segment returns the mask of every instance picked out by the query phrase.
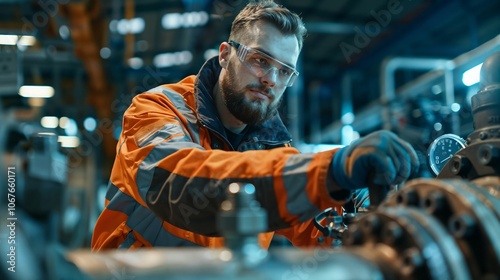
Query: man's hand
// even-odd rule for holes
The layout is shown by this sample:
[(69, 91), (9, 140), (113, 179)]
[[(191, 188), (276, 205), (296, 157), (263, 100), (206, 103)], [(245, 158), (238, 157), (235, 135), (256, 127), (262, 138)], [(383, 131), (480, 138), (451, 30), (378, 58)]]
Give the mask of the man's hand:
[(348, 146), (341, 148), (335, 155), (332, 161), (331, 168), (334, 180), (340, 187), (349, 190), (365, 188), (370, 184), (385, 186), (402, 183), (414, 172), (418, 169), (419, 163), (416, 153), (410, 144), (400, 138), (393, 133), (388, 131), (377, 131), (357, 140)]

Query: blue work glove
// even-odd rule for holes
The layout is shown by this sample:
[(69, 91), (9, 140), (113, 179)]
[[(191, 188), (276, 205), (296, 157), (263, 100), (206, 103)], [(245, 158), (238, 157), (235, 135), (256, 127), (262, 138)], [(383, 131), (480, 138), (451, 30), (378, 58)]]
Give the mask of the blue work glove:
[(335, 182), (342, 188), (348, 190), (353, 190), (368, 187), (368, 184), (373, 183), (374, 185), (387, 186), (394, 184), (400, 184), (409, 178), (411, 174), (417, 170), (419, 165), (419, 161), (415, 151), (410, 144), (401, 139), (393, 133), (389, 131), (377, 131), (355, 141), (349, 145), (340, 149), (335, 155), (332, 161), (331, 169)]

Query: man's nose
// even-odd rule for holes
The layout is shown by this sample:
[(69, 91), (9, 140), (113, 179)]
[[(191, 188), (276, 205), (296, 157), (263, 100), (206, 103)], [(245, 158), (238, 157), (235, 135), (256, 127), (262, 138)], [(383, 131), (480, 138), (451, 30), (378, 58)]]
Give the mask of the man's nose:
[(274, 87), (277, 81), (278, 77), (278, 69), (274, 67), (270, 67), (261, 78), (261, 80), (262, 82), (270, 87)]

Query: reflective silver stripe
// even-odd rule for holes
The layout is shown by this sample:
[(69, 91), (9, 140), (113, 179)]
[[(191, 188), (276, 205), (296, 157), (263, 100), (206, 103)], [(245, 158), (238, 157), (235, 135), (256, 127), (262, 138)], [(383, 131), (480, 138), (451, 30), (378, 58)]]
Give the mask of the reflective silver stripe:
[[(187, 133), (182, 125), (167, 124), (161, 129), (156, 131), (141, 142), (143, 146), (158, 140), (167, 138), (174, 133), (182, 133), (186, 136), (177, 138), (175, 137), (167, 142), (160, 142), (153, 148), (145, 159), (141, 163), (137, 175), (136, 181), (142, 198), (146, 201), (146, 195), (150, 187), (153, 178), (154, 172), (158, 162), (168, 156), (183, 148), (197, 148), (204, 149), (198, 145), (200, 143), (199, 132), (199, 127), (197, 123), (197, 119), (194, 113), (187, 105), (182, 95), (176, 92), (161, 87), (161, 92), (166, 95), (178, 111), (185, 117), (188, 122)], [(159, 92), (160, 88), (158, 86), (149, 92)], [(191, 139), (188, 138), (190, 135)]]
[(199, 132), (199, 128), (197, 119), (193, 111), (187, 106), (183, 96), (175, 92), (168, 90), (164, 89), (163, 92), (180, 112), (181, 112), (188, 122), (188, 128), (190, 135), (193, 139), (195, 143), (200, 143)]
[[(137, 145), (142, 148), (144, 146), (157, 144), (174, 135), (178, 134), (182, 134), (185, 136), (179, 137), (185, 141), (192, 141), (190, 138), (186, 137), (186, 133), (183, 128), (179, 123), (168, 123), (161, 128), (155, 131), (153, 131), (137, 140)], [(175, 136), (178, 137), (180, 136)]]
[(176, 138), (175, 138), (170, 141), (157, 144), (150, 152), (144, 160), (140, 163), (136, 179), (137, 187), (138, 185), (139, 192), (144, 201), (146, 201), (146, 196), (151, 184), (156, 167), (158, 162), (170, 155), (181, 149), (186, 148), (195, 148), (204, 149), (195, 143), (182, 141), (178, 142)]
[(148, 93), (164, 93), (162, 92), (166, 89), (162, 86), (157, 86), (157, 87), (147, 90)]
[[(128, 216), (127, 225), (129, 227), (154, 246), (200, 246), (189, 241), (176, 237), (163, 228), (163, 222), (152, 212), (147, 208), (139, 204), (131, 197), (124, 193), (111, 183), (108, 188), (108, 193), (113, 193), (115, 194), (106, 208), (112, 210), (121, 212)], [(133, 234), (129, 233), (125, 241), (120, 246), (120, 248), (129, 248), (135, 241)]]
[(311, 158), (315, 155), (303, 154), (298, 155), (289, 156), (283, 171), (283, 179), (287, 195), (287, 208), (290, 213), (299, 216), (299, 221), (304, 222), (309, 220), (320, 211), (310, 200), (306, 191), (306, 188), (308, 180), (306, 171), (311, 161)]

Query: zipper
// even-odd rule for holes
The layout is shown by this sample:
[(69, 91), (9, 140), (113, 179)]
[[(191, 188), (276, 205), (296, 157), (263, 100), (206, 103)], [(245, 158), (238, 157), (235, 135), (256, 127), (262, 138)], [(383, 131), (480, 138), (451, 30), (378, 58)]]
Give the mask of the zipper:
[[(240, 147), (243, 144), (248, 144), (252, 143), (265, 145), (270, 146), (278, 146), (288, 144), (292, 142), (292, 139), (285, 140), (281, 141), (263, 140), (259, 140), (258, 138), (254, 136), (246, 142), (244, 141), (240, 143)], [(224, 142), (225, 142), (232, 151), (236, 151), (236, 150), (225, 136), (224, 137), (221, 133), (207, 125), (200, 120), (200, 124), (211, 132), (217, 136)]]
[[(229, 148), (233, 151), (235, 151), (234, 147), (232, 145), (227, 138), (220, 133), (216, 130), (213, 129), (207, 125), (206, 125), (201, 121), (199, 121), (202, 126), (207, 129), (214, 134), (221, 140), (227, 144)], [(212, 148), (214, 148), (213, 146)]]

